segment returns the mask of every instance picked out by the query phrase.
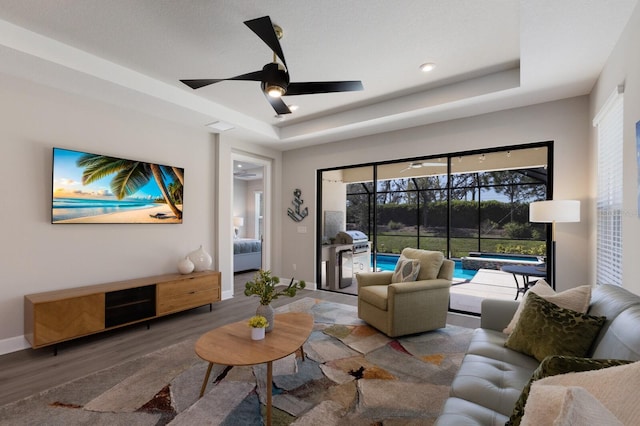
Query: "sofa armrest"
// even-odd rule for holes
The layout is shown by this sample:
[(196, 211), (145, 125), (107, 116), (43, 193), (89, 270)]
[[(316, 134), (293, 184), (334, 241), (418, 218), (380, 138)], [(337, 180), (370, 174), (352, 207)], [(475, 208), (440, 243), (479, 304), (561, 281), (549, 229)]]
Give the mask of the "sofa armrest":
[(447, 288), (451, 287), (451, 281), (443, 279), (434, 279), (432, 280), (426, 280), (411, 282), (406, 282), (396, 283), (390, 284), (389, 288), (394, 290), (396, 294), (416, 292), (420, 291)]
[(386, 285), (391, 284), (391, 280), (394, 272), (388, 271), (381, 271), (379, 272), (365, 272), (357, 273), (356, 277), (358, 288), (366, 286), (377, 285)]
[(509, 323), (513, 317), (519, 305), (519, 302), (510, 300), (488, 299), (484, 299), (481, 304), (481, 328), (489, 329), (501, 332)]

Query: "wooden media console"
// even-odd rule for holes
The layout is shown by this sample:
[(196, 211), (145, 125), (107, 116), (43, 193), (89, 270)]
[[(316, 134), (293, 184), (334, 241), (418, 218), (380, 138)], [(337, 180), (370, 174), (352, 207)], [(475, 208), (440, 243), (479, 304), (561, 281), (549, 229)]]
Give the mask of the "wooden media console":
[(33, 348), (38, 348), (127, 325), (202, 306), (221, 300), (221, 273), (217, 271), (203, 271), (186, 275), (178, 274), (169, 274), (95, 285), (33, 294), (24, 296), (25, 336)]

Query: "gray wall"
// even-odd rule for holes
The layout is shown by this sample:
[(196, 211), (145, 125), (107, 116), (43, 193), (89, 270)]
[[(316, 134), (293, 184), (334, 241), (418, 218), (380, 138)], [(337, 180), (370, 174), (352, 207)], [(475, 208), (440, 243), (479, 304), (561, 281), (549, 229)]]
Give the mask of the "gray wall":
[[(618, 85), (624, 84), (624, 126), (623, 169), (623, 220), (622, 224), (623, 240), (623, 258), (622, 262), (624, 287), (640, 295), (640, 282), (637, 278), (640, 274), (640, 263), (637, 258), (640, 251), (640, 222), (638, 208), (639, 187), (640, 181), (637, 161), (636, 134), (635, 127), (640, 118), (640, 4), (635, 10), (592, 92), (591, 99), (588, 126), (590, 130), (591, 152), (590, 170), (596, 171), (597, 165), (596, 129), (591, 126), (591, 122), (607, 99)], [(595, 171), (592, 175), (590, 198), (589, 216), (595, 218), (595, 201), (597, 193), (596, 176)], [(594, 260), (596, 235), (594, 226), (590, 229), (591, 255)], [(590, 263), (591, 273), (595, 275), (595, 260)]]
[[(212, 254), (216, 239), (214, 213), (217, 208), (215, 185), (215, 137), (204, 130), (200, 131), (48, 88), (0, 75), (0, 157), (2, 161), (2, 207), (0, 211), (0, 284), (0, 353), (23, 347), (23, 295), (32, 293), (172, 272), (177, 272), (177, 262), (201, 244)], [(53, 146), (185, 167), (184, 224), (70, 225), (52, 225), (50, 221), (52, 182), (52, 150)]]
[[(305, 206), (309, 207), (310, 215), (301, 224), (285, 219), (282, 230), (283, 240), (288, 242), (282, 248), (282, 274), (287, 277), (294, 274), (299, 278), (315, 282), (314, 232), (316, 216), (315, 197), (317, 169), (393, 159), (522, 144), (551, 140), (555, 142), (554, 197), (560, 199), (575, 199), (586, 201), (589, 195), (588, 116), (588, 98), (584, 96), (561, 101), (499, 112), (333, 143), (329, 145), (288, 151), (283, 154), (283, 194), (290, 194), (297, 187), (302, 190)], [(557, 225), (558, 252), (557, 257), (557, 277), (559, 290), (588, 283), (588, 274), (583, 261), (589, 256), (588, 237), (589, 221), (584, 220), (580, 223)], [(308, 228), (306, 233), (299, 232), (300, 224)], [(286, 217), (286, 201), (280, 214)], [(297, 265), (297, 271), (293, 271), (293, 264)]]

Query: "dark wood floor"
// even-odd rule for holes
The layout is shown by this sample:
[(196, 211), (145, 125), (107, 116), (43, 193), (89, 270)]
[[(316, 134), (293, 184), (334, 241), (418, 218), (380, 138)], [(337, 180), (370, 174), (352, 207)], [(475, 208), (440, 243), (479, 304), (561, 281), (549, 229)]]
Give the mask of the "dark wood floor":
[[(28, 349), (0, 356), (0, 406), (128, 360), (133, 359), (189, 338), (195, 338), (213, 328), (249, 317), (254, 313), (257, 305), (257, 298), (243, 296), (244, 283), (254, 277), (252, 273), (238, 274), (234, 277), (235, 297), (214, 304), (211, 313), (208, 306), (154, 320), (148, 330), (145, 324), (135, 325), (63, 343), (58, 346), (58, 355), (54, 357), (51, 347), (36, 350)], [(310, 297), (356, 306), (357, 297), (334, 292), (301, 290), (295, 298)], [(452, 323), (463, 326), (476, 327), (478, 320), (473, 318), (464, 318), (450, 315)], [(291, 302), (290, 298), (284, 297), (274, 301), (272, 306), (277, 307)]]

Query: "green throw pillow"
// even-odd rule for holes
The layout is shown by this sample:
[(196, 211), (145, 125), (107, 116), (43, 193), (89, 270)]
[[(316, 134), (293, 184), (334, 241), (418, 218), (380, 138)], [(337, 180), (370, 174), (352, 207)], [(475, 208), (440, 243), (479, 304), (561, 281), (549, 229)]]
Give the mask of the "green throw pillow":
[(607, 317), (597, 317), (562, 308), (531, 292), (527, 297), (519, 320), (514, 330), (505, 343), (506, 347), (534, 357), (540, 362), (549, 355), (559, 355), (584, 357), (587, 353), (605, 321)]
[(525, 405), (533, 382), (546, 377), (573, 372), (578, 372), (596, 370), (604, 368), (632, 363), (634, 361), (622, 360), (596, 359), (553, 355), (546, 357), (534, 372), (531, 378), (523, 390), (518, 400), (515, 405), (513, 412), (505, 426), (519, 426), (525, 411)]

